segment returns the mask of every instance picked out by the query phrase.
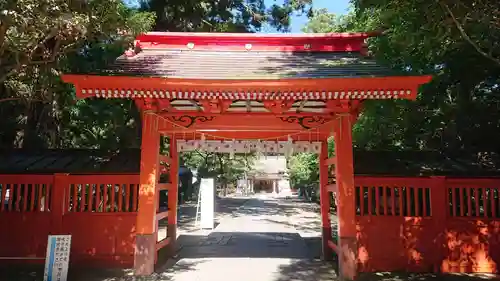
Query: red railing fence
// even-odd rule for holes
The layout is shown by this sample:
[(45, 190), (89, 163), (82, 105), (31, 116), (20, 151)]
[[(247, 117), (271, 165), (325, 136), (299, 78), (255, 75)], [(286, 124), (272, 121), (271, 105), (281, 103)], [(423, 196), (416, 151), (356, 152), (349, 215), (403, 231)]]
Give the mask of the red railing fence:
[(500, 179), (466, 179), (439, 177), (417, 178), (375, 177), (361, 177), (356, 177), (356, 204), (360, 266), (365, 271), (391, 271), (400, 270), (446, 272), (497, 272), (500, 261)]
[(72, 234), (72, 242), (71, 261), (80, 262), (113, 265), (131, 265), (133, 261), (136, 217), (137, 213), (139, 175), (80, 175), (56, 174), (54, 175), (0, 175), (0, 228), (5, 231), (0, 232), (0, 238), (3, 245), (0, 249), (0, 257), (8, 259), (44, 260), (45, 252), (48, 234)]

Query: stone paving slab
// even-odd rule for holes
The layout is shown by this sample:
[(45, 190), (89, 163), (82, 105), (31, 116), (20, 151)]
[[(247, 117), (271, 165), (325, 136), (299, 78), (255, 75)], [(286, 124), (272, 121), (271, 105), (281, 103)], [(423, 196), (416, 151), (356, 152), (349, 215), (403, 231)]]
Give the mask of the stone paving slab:
[(223, 258), (211, 259), (205, 258), (203, 259), (183, 259), (178, 262), (179, 265), (189, 266), (190, 270), (184, 271), (171, 275), (164, 275), (164, 277), (169, 278), (164, 280), (181, 281), (209, 281), (214, 280), (261, 281), (311, 281), (332, 280), (332, 271), (319, 268), (318, 262), (293, 259), (278, 258)]
[[(233, 214), (222, 219), (217, 227), (207, 235), (199, 235), (196, 240), (192, 234), (190, 240), (185, 239), (179, 254), (179, 260), (176, 265), (195, 264), (192, 270), (177, 272), (171, 276), (173, 281), (198, 280), (203, 281), (216, 280), (260, 281), (311, 280), (332, 280), (336, 276), (332, 265), (311, 259), (311, 254), (304, 240), (292, 224), (288, 223), (290, 215), (298, 210), (286, 204), (282, 204), (277, 200), (254, 199), (254, 198), (233, 212)], [(324, 269), (320, 270), (322, 264)]]
[(245, 233), (226, 232), (222, 233), (217, 232), (211, 234), (207, 237), (203, 238), (199, 241), (190, 245), (184, 245), (178, 256), (182, 258), (205, 258), (203, 257), (226, 258), (230, 257), (239, 258), (308, 258), (306, 246), (301, 237), (297, 234), (263, 232)]

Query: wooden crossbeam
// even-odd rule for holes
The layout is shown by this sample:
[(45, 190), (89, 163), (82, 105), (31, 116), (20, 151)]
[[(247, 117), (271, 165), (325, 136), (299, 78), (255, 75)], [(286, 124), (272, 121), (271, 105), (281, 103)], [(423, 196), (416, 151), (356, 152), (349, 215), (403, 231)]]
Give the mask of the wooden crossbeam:
[(158, 190), (169, 190), (172, 186), (172, 184), (170, 183), (158, 183), (157, 186)]
[(159, 158), (160, 165), (162, 161), (164, 163), (170, 165), (171, 161), (171, 158), (169, 156), (160, 154), (158, 158)]
[(340, 251), (340, 250), (338, 246), (331, 240), (328, 240), (328, 245), (338, 256)]
[(156, 215), (156, 220), (159, 221), (167, 217), (168, 215), (168, 211), (163, 211), (165, 212), (158, 212)]
[(163, 248), (169, 244), (171, 240), (171, 238), (169, 237), (166, 238), (156, 243), (156, 251), (157, 251)]
[(332, 165), (336, 165), (336, 157), (332, 156), (334, 157), (327, 158), (325, 161), (325, 165), (328, 166)]
[(327, 190), (330, 192), (337, 192), (337, 187), (336, 183), (332, 183), (334, 184), (328, 184), (327, 186)]

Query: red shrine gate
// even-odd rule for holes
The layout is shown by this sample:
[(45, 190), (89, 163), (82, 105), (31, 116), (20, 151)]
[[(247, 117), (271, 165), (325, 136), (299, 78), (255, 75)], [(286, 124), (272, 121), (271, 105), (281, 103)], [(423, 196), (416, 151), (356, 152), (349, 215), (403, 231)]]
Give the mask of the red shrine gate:
[[(157, 251), (166, 246), (173, 249), (176, 240), (178, 151), (197, 147), (234, 152), (257, 150), (287, 152), (300, 150), (320, 152), (321, 211), (323, 228), (323, 256), (328, 259), (334, 249), (339, 256), (342, 276), (351, 279), (357, 275), (358, 257), (352, 143), (352, 127), (361, 111), (363, 101), (371, 99), (415, 99), (419, 86), (430, 81), (430, 77), (397, 75), (392, 71), (376, 64), (365, 56), (364, 40), (372, 35), (367, 33), (344, 34), (284, 35), (201, 33), (148, 33), (137, 38), (134, 50), (129, 50), (106, 70), (109, 75), (63, 75), (63, 81), (74, 84), (79, 98), (126, 98), (135, 100), (142, 113), (142, 143), (139, 200), (136, 228), (135, 271), (139, 276), (153, 273)], [(338, 244), (333, 243), (329, 209), (329, 192), (336, 192), (339, 219)], [(169, 190), (169, 212), (158, 213), (158, 193), (165, 188)], [(163, 241), (157, 242), (157, 221), (168, 216), (168, 236)], [(169, 136), (171, 145), (168, 157), (159, 155), (160, 135)], [(169, 165), (170, 184), (158, 184), (160, 165)], [(335, 156), (328, 156), (327, 140), (332, 134), (335, 141)], [(335, 166), (336, 185), (328, 182), (329, 166)]]

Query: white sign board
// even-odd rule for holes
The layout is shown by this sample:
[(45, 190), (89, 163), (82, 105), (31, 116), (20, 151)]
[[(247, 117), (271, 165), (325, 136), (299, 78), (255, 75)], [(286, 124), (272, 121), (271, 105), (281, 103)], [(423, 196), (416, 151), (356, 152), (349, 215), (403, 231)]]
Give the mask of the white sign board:
[(214, 216), (215, 206), (214, 201), (215, 197), (215, 193), (214, 178), (207, 178), (205, 179), (201, 179), (200, 185), (201, 205), (200, 203), (201, 212), (200, 227), (203, 229), (213, 229), (214, 225)]
[(245, 193), (247, 189), (246, 182), (247, 184), (247, 180), (245, 179), (240, 179), (238, 180), (237, 181), (237, 188), (236, 193), (241, 194)]
[(46, 257), (45, 264), (44, 281), (67, 281), (69, 259), (70, 255), (71, 239), (71, 235), (49, 235), (48, 240)]

